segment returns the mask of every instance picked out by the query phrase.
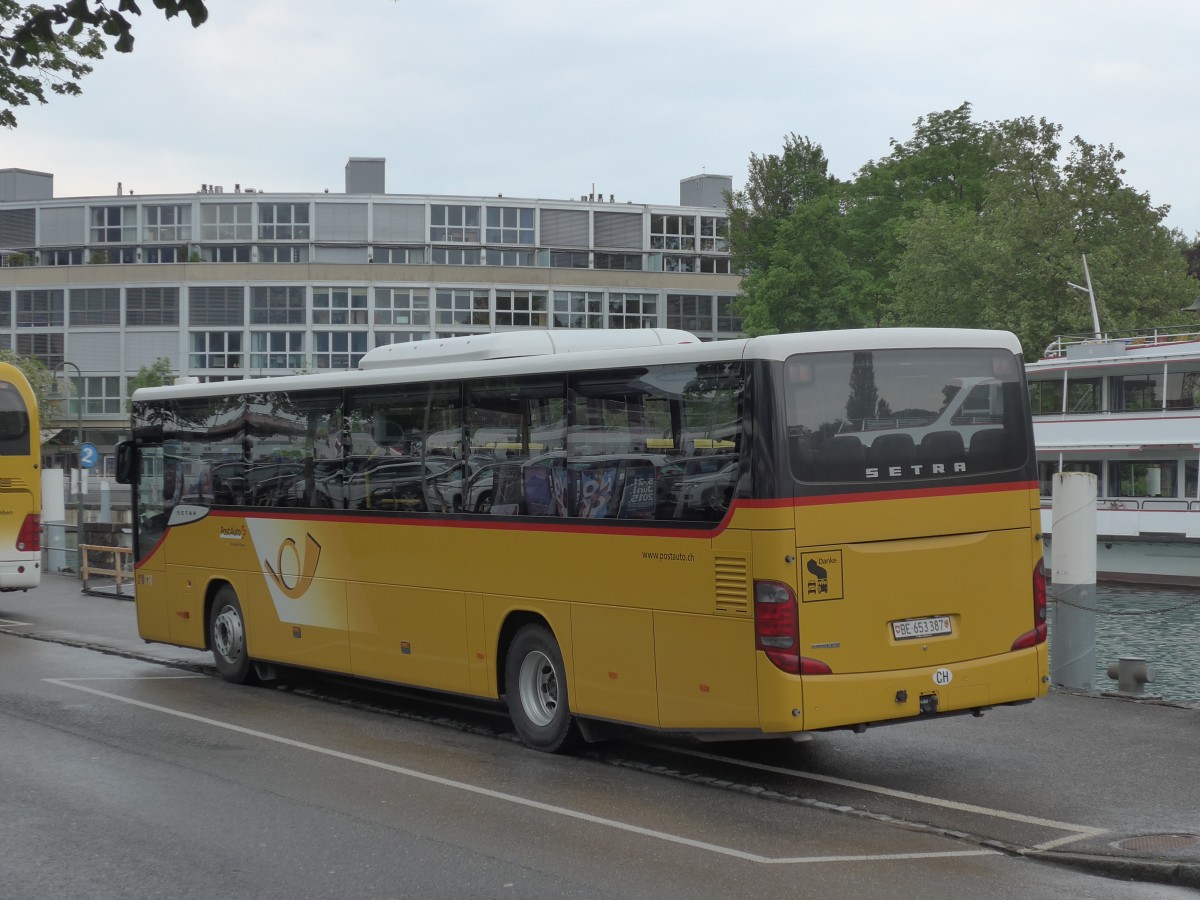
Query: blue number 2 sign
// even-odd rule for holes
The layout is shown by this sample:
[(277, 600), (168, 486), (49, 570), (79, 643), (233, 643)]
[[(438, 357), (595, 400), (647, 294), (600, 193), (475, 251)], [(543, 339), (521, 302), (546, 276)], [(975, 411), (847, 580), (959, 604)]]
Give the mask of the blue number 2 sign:
[(84, 442), (80, 447), (80, 464), (82, 468), (91, 468), (95, 466), (98, 460), (98, 452), (96, 446), (89, 442)]

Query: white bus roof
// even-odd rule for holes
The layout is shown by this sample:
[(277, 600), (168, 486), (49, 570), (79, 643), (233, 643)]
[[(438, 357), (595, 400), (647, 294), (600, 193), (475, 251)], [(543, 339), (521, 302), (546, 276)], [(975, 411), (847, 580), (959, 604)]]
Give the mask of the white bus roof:
[[(272, 391), (338, 389), (346, 387), (507, 376), (658, 364), (718, 362), (734, 359), (783, 360), (794, 354), (846, 351), (967, 347), (1001, 349), (1021, 354), (1019, 339), (1009, 332), (973, 329), (873, 328), (784, 334), (701, 343), (688, 333), (669, 329), (615, 330), (576, 333), (541, 331), (509, 332), (381, 347), (366, 354), (363, 369), (137, 389), (133, 401), (152, 401), (180, 397), (201, 397)], [(431, 344), (429, 351), (406, 357), (403, 352), (379, 353), (394, 348), (420, 347)], [(448, 350), (440, 355), (436, 348), (450, 344)]]

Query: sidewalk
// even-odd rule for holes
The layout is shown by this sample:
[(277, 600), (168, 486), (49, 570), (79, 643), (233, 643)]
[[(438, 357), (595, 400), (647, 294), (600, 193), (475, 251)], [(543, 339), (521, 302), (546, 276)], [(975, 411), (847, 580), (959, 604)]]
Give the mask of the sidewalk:
[[(980, 791), (1008, 796), (1008, 809), (1034, 809), (1048, 797), (1062, 797), (1063, 818), (1097, 827), (1096, 834), (1042, 849), (1004, 845), (996, 849), (1127, 879), (1200, 888), (1200, 704), (1134, 701), (1055, 691), (1048, 698), (1004, 715), (1001, 739), (983, 725), (977, 741), (992, 741), (996, 756), (991, 771), (979, 773)], [(38, 590), (0, 594), (0, 632), (71, 645), (197, 671), (214, 672), (211, 653), (144, 642), (138, 637), (133, 600), (84, 594), (73, 576), (45, 575)]]

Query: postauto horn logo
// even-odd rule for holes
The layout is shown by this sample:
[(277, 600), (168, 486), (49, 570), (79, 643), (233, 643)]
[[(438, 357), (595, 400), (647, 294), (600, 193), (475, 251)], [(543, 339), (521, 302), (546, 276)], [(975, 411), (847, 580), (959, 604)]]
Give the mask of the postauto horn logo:
[[(310, 533), (306, 533), (303, 554), (298, 550), (296, 541), (289, 536), (279, 544), (274, 567), (268, 559), (263, 560), (267, 573), (282, 594), (292, 600), (298, 600), (307, 592), (314, 578), (321, 552), (321, 546)], [(298, 572), (298, 575), (289, 575), (284, 572)]]

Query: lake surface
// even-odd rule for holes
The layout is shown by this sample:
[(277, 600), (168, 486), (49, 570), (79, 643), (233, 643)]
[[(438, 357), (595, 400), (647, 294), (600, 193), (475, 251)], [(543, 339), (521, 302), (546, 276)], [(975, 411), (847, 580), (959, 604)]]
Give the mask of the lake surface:
[[(1200, 702), (1200, 591), (1112, 584), (1098, 584), (1096, 608), (1104, 611), (1096, 614), (1096, 666), (1092, 688), (1099, 691), (1116, 690), (1116, 682), (1107, 677), (1107, 667), (1123, 656), (1144, 658), (1154, 674), (1154, 681), (1145, 687), (1146, 693), (1161, 694), (1164, 699)], [(1054, 586), (1050, 585), (1050, 628), (1053, 629)]]

